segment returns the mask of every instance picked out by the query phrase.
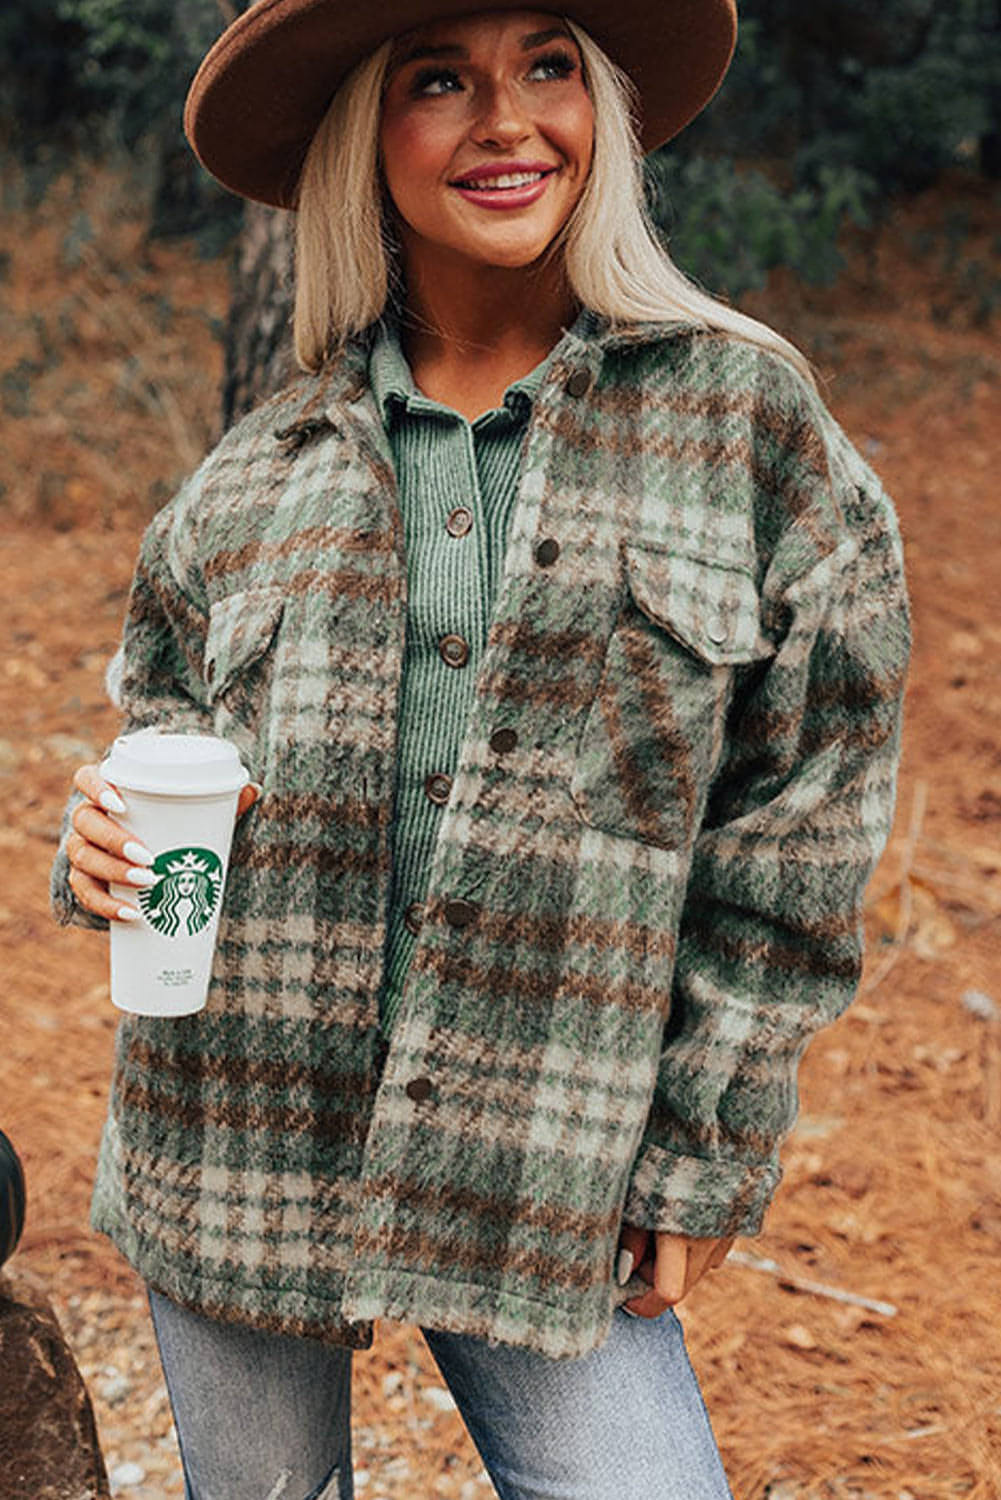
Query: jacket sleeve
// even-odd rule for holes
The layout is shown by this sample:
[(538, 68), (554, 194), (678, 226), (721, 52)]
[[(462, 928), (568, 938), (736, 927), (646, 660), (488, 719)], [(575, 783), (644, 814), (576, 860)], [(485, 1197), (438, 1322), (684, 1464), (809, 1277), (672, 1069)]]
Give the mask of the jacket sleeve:
[(735, 693), (727, 740), (695, 847), (679, 934), (671, 1011), (645, 1134), (634, 1162), (623, 1218), (642, 1227), (703, 1237), (756, 1233), (781, 1173), (777, 1149), (796, 1118), (798, 1061), (812, 1035), (846, 1008), (857, 988), (862, 958), (862, 902), (865, 886), (888, 837), (894, 802), (902, 694), (909, 647), (908, 611), (896, 519), (878, 481), (852, 450), (848, 482), (840, 486), (841, 538), (818, 560), (811, 514), (801, 515), (778, 544), (763, 585), (765, 609), (783, 624), (777, 654)]
[[(105, 679), (109, 695), (122, 714), (121, 734), (154, 726), (168, 732), (211, 732), (212, 718), (204, 693), (202, 668), (208, 616), (200, 598), (200, 586), (193, 558), (193, 530), (184, 518), (181, 503), (196, 482), (192, 480), (175, 502), (157, 515), (144, 534), (129, 597), (121, 645), (109, 665)], [(109, 923), (79, 906), (69, 884), (70, 867), (66, 851), (73, 810), (85, 799), (78, 793), (71, 794), (63, 817), (60, 841), (50, 878), (51, 905), (58, 923), (106, 929)]]

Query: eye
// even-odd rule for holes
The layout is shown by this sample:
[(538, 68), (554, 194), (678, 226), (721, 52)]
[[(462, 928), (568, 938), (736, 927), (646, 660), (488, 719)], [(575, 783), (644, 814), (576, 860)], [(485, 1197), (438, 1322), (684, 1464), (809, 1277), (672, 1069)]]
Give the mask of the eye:
[(413, 96), (438, 96), (462, 89), (462, 84), (458, 74), (453, 69), (438, 67), (428, 67), (419, 70), (414, 76), (410, 91)]
[(577, 60), (568, 51), (558, 50), (544, 55), (536, 59), (532, 65), (529, 76), (539, 77), (546, 81), (567, 79), (576, 72), (578, 67)]

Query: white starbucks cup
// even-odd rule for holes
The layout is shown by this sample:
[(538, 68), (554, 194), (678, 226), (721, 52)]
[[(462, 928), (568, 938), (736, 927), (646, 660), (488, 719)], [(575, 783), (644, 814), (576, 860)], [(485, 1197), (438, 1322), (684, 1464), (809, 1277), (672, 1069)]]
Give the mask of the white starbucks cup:
[(115, 819), (155, 856), (151, 872), (159, 878), (152, 886), (111, 885), (112, 894), (138, 904), (141, 919), (111, 923), (111, 999), (119, 1009), (141, 1015), (167, 1017), (191, 1014), (205, 1007), (239, 793), (250, 779), (233, 746), (214, 736), (170, 734), (152, 730), (119, 737), (100, 768), (102, 776), (119, 791), (127, 811)]

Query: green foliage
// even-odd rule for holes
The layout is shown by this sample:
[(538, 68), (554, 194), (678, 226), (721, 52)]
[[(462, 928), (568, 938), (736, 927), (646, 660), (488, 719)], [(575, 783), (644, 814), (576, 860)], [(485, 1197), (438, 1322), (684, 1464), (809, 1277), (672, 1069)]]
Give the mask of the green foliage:
[(731, 160), (695, 156), (685, 160), (663, 151), (648, 158), (647, 179), (651, 211), (678, 264), (710, 291), (736, 297), (762, 285), (770, 268), (785, 264), (813, 282), (830, 282), (841, 266), (836, 246), (838, 230), (846, 220), (862, 226), (868, 223), (868, 181), (850, 167), (823, 168), (815, 184), (786, 191), (759, 170), (739, 171)]
[[(740, 0), (741, 30), (737, 55), (720, 95), (698, 121), (648, 165), (654, 213), (680, 262), (710, 286), (736, 295), (760, 283), (771, 265), (789, 264), (811, 279), (828, 280), (837, 273), (836, 239), (840, 226), (876, 218), (890, 195), (922, 188), (944, 167), (959, 161), (1001, 174), (1001, 0), (845, 0)], [(28, 159), (42, 147), (152, 143), (161, 178), (155, 227), (174, 230), (234, 222), (182, 143), (180, 107), (194, 68), (222, 25), (218, 0), (20, 0), (0, 6), (0, 132)]]

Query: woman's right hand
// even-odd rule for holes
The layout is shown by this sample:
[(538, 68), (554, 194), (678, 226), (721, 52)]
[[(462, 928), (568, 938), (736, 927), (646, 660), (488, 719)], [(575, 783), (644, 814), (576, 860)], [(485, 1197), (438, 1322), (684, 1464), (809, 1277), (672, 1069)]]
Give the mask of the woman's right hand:
[[(155, 856), (113, 820), (111, 813), (125, 814), (125, 806), (116, 789), (101, 777), (98, 764), (80, 766), (74, 777), (74, 786), (87, 800), (76, 807), (71, 818), (73, 830), (67, 840), (66, 849), (70, 864), (69, 884), (79, 905), (94, 914), (112, 921), (134, 921), (140, 916), (138, 908), (110, 894), (109, 884), (138, 887), (151, 887), (157, 881), (150, 869)], [(240, 792), (236, 816), (246, 812), (259, 795), (259, 788), (251, 783)]]

